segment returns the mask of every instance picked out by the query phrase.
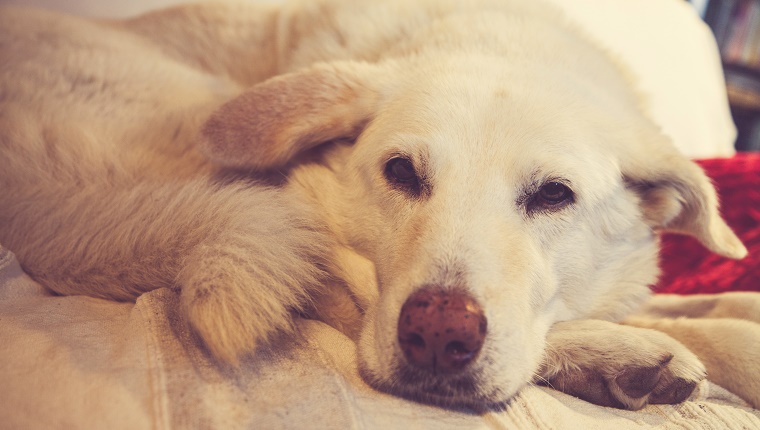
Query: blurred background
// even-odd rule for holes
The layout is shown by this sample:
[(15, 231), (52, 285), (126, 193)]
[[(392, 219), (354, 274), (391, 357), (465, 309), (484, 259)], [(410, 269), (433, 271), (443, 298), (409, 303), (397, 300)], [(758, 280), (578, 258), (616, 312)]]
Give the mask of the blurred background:
[(732, 115), (736, 124), (739, 134), (736, 145), (738, 150), (760, 151), (760, 0), (692, 0), (692, 4), (714, 33), (721, 55), (727, 86)]

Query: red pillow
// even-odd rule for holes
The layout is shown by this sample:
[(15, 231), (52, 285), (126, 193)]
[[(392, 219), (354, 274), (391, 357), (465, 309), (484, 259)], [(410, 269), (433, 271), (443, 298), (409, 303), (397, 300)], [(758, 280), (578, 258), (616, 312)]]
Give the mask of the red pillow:
[(721, 200), (721, 212), (728, 223), (741, 239), (749, 251), (749, 255), (742, 260), (737, 261), (718, 256), (709, 252), (698, 242), (692, 238), (679, 235), (669, 234), (664, 236), (661, 257), (661, 264), (663, 271), (660, 281), (655, 288), (656, 292), (685, 294), (698, 293), (715, 293), (729, 291), (760, 291), (760, 153), (739, 153), (734, 158), (702, 160), (698, 162), (713, 180)]

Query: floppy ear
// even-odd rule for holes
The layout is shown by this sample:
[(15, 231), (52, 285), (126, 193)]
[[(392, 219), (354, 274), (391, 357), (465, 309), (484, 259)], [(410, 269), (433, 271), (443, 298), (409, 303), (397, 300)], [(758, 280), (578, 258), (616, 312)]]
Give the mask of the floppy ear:
[(357, 136), (375, 112), (380, 97), (378, 91), (371, 89), (378, 81), (376, 66), (357, 62), (337, 62), (317, 65), (300, 71), (275, 77), (256, 85), (214, 111), (202, 128), (201, 150), (213, 161), (225, 166), (253, 168), (261, 170), (282, 166), (300, 152), (330, 140)]
[(654, 229), (692, 235), (711, 251), (729, 258), (740, 259), (747, 255), (747, 250), (721, 217), (718, 208), (718, 201), (715, 189), (700, 167), (680, 154), (666, 137), (658, 135), (654, 139), (650, 138), (642, 151), (628, 151), (628, 156), (623, 159), (622, 169), (628, 185), (641, 196), (641, 204), (645, 219)]

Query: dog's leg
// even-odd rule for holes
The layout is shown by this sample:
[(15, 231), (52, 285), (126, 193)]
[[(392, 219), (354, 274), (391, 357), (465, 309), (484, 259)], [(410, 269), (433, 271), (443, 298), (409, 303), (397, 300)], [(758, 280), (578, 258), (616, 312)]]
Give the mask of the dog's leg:
[(760, 292), (728, 292), (719, 294), (698, 294), (692, 295), (656, 294), (649, 299), (637, 314), (639, 316), (666, 318), (686, 317), (691, 318), (734, 318), (760, 323)]
[(319, 320), (336, 329), (354, 341), (358, 341), (362, 320), (362, 310), (358, 306), (356, 298), (352, 296), (347, 286), (339, 283), (329, 283), (319, 292), (313, 295), (309, 306), (306, 310), (305, 316), (311, 318)]
[(212, 225), (221, 225), (221, 230), (210, 240), (202, 241), (183, 262), (178, 281), (182, 288), (181, 303), (190, 323), (206, 344), (214, 356), (228, 363), (236, 363), (239, 358), (276, 332), (287, 331), (291, 325), (291, 310), (302, 311), (314, 297), (322, 295), (323, 268), (329, 258), (328, 236), (318, 229), (318, 224), (308, 216), (308, 208), (299, 208), (278, 193), (271, 196), (272, 191), (256, 190), (257, 197), (246, 191), (245, 196), (224, 194), (235, 191), (226, 189), (221, 194), (225, 204), (217, 209), (227, 213), (222, 220), (209, 220)]
[(760, 408), (760, 335), (760, 294), (749, 292), (738, 292), (712, 295), (679, 296), (673, 295), (655, 295), (645, 306), (640, 313), (625, 320), (625, 324), (659, 330), (678, 340), (695, 353), (706, 366), (710, 380), (728, 389), (743, 398), (756, 408)]
[(278, 190), (241, 184), (216, 185), (205, 179), (152, 180), (119, 164), (123, 158), (113, 151), (88, 142), (88, 138), (76, 130), (41, 131), (38, 121), (22, 116), (10, 121), (0, 140), (4, 161), (0, 182), (0, 243), (14, 251), (25, 269), (40, 282), (59, 294), (81, 294), (117, 300), (133, 300), (143, 292), (162, 287), (182, 287), (182, 303), (190, 322), (217, 358), (232, 362), (275, 331), (288, 327), (290, 309), (299, 309), (319, 283), (321, 259), (329, 258), (325, 236), (307, 210)]
[(705, 378), (705, 369), (697, 357), (677, 341), (658, 331), (624, 326), (609, 322), (596, 320), (575, 320), (554, 324), (547, 337), (546, 356), (538, 374), (537, 382), (599, 405), (638, 410), (648, 404), (674, 404), (685, 400), (694, 390), (698, 382)]

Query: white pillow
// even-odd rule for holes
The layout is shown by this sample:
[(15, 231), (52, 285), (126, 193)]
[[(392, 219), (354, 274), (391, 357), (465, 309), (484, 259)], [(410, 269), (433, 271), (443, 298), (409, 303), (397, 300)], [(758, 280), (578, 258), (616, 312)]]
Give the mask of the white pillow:
[(736, 129), (730, 114), (720, 57), (713, 33), (685, 0), (551, 0), (566, 11), (569, 16), (583, 27), (606, 48), (627, 64), (638, 77), (640, 90), (649, 98), (650, 116), (673, 140), (676, 147), (689, 157), (698, 158), (732, 156), (735, 150)]

